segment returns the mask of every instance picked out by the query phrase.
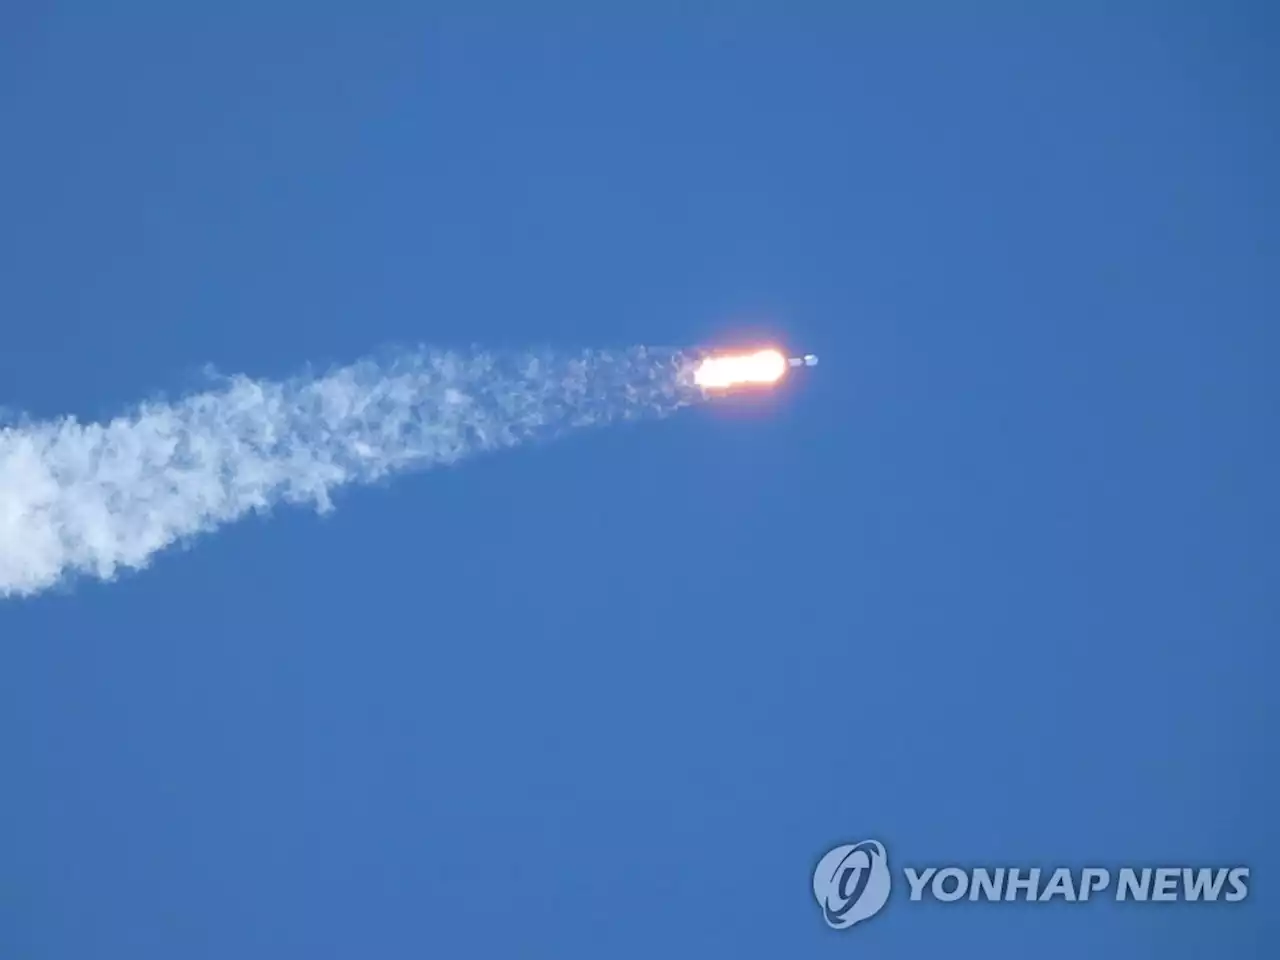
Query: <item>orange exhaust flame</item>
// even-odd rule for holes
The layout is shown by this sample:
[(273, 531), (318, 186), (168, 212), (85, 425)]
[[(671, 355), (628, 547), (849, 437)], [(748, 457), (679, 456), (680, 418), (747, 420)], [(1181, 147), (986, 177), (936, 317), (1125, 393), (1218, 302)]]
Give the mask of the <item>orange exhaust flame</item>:
[(694, 372), (695, 383), (704, 389), (710, 390), (752, 385), (770, 385), (780, 380), (787, 370), (787, 359), (778, 350), (768, 349), (748, 354), (723, 355), (705, 358)]

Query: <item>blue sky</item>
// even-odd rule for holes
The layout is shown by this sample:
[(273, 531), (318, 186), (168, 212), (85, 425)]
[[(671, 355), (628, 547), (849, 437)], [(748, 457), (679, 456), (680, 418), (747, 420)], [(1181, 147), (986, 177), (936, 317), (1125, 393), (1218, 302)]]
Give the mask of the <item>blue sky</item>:
[[(539, 956), (920, 956), (971, 944), (990, 957), (1250, 953), (1278, 936), (1265, 902), (1276, 865), (1273, 690), (1280, 584), (1275, 364), (1280, 290), (1274, 49), (1280, 18), (1263, 3), (1103, 13), (775, 13), (466, 15), (407, 4), (357, 7), (61, 3), (6, 9), (0, 34), (0, 405), (36, 416), (109, 417), (142, 398), (191, 390), (203, 365), (275, 378), (396, 344), (582, 347), (714, 343), (755, 335), (821, 354), (823, 366), (769, 398), (690, 410), (667, 421), (588, 433), (341, 495), (332, 516), (281, 508), (161, 556), (148, 571), (0, 606), (0, 955), (19, 959)], [(827, 931), (810, 890), (810, 870), (830, 845), (883, 839), (893, 863), (1250, 863), (1258, 890), (1245, 905), (1204, 908), (891, 906), (855, 931)]]

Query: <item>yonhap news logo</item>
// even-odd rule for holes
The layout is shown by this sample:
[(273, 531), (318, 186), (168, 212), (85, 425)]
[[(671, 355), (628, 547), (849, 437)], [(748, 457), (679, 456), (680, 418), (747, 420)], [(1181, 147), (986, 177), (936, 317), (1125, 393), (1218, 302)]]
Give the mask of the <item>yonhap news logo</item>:
[[(1243, 902), (1249, 896), (1250, 868), (1240, 865), (1223, 866), (1061, 867), (1051, 868), (1003, 866), (971, 867), (947, 866), (902, 867), (899, 876), (909, 904), (930, 900), (947, 904), (966, 902), (1009, 903), (1080, 903), (1104, 899), (1121, 904), (1176, 903), (1198, 904)], [(867, 840), (835, 846), (820, 858), (812, 875), (813, 892), (827, 926), (843, 931), (878, 914), (889, 902), (894, 883), (885, 846), (877, 840)]]
[(836, 847), (825, 854), (816, 867), (813, 877), (813, 892), (822, 908), (825, 921), (834, 929), (844, 929), (870, 917), (883, 908), (890, 895), (891, 881), (885, 849), (878, 841), (871, 840)]

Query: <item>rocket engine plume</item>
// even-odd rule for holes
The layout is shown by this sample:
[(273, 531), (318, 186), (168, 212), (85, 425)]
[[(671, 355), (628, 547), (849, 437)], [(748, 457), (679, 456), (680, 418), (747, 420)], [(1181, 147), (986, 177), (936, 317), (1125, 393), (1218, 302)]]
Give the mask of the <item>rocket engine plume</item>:
[(312, 504), (320, 513), (332, 509), (332, 492), (346, 485), (372, 482), (394, 473), (454, 463), (464, 457), (558, 435), (569, 429), (614, 421), (663, 416), (699, 399), (693, 358), (677, 350), (636, 347), (628, 350), (507, 355), (419, 350), (383, 364), (367, 360), (329, 373), (276, 382), (237, 376), (221, 381), (215, 389), (173, 402), (149, 402), (107, 423), (82, 423), (72, 417), (44, 422), (21, 421), (0, 428), (0, 596), (37, 594), (78, 573), (109, 580), (122, 570), (143, 568), (164, 548), (281, 503)]
[(694, 374), (695, 384), (709, 391), (731, 389), (736, 387), (772, 385), (782, 378), (788, 368), (788, 359), (776, 349), (764, 349), (752, 353), (719, 355), (708, 357), (699, 364)]

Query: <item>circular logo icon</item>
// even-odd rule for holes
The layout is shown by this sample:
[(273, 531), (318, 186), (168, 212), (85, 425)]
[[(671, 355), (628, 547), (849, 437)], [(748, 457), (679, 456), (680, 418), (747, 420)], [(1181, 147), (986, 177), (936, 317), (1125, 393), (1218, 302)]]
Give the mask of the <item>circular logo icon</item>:
[(822, 910), (825, 922), (833, 929), (846, 929), (874, 915), (884, 907), (890, 895), (891, 881), (885, 849), (879, 841), (870, 840), (838, 846), (826, 853), (818, 863), (813, 876), (813, 893)]

